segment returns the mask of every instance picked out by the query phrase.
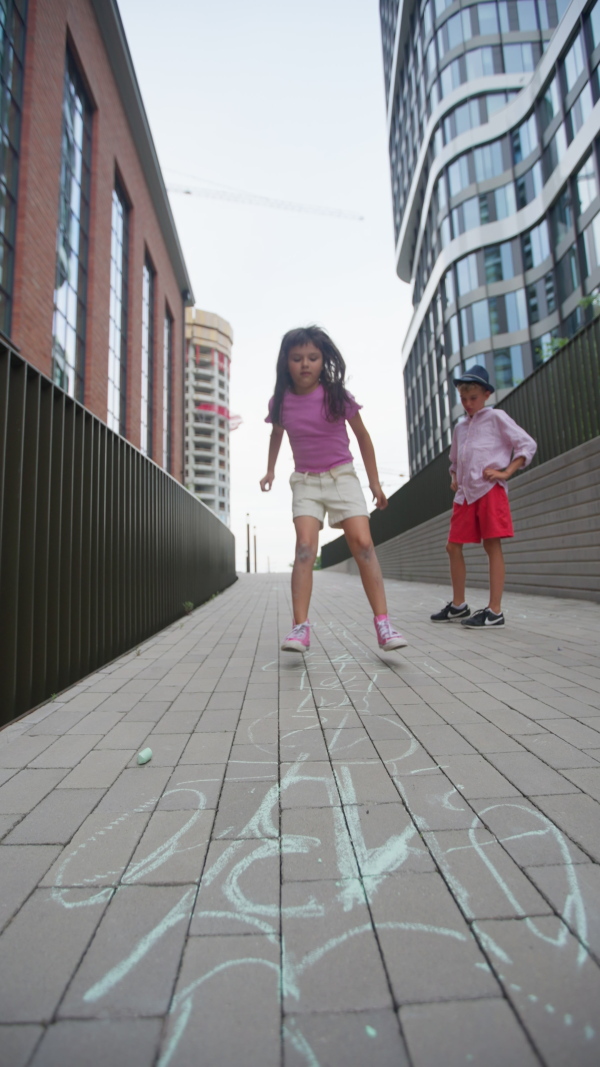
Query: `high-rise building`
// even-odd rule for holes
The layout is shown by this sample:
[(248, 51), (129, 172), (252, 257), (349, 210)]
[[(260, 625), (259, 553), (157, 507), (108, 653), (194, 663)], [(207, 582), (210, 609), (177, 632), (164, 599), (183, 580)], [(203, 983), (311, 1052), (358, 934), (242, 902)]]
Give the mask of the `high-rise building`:
[(0, 150), (0, 332), (40, 372), (179, 480), (183, 481), (183, 409), (184, 305), (193, 302), (190, 283), (116, 0), (2, 0), (0, 24), (1, 71)]
[(402, 349), (411, 470), (415, 474), (446, 447), (462, 409), (451, 378), (476, 363), (485, 365), (496, 388), (495, 398), (501, 397), (536, 369), (592, 312), (588, 298), (600, 285), (600, 211), (598, 157), (600, 126), (600, 0), (490, 0), (475, 4), (465, 0), (380, 0), (398, 276), (412, 285), (413, 314)]
[(186, 338), (187, 352), (185, 378), (185, 485), (193, 492), (228, 525), (230, 520), (230, 425), (229, 392), (231, 354), (233, 334), (230, 324), (218, 315), (195, 308), (186, 308)]

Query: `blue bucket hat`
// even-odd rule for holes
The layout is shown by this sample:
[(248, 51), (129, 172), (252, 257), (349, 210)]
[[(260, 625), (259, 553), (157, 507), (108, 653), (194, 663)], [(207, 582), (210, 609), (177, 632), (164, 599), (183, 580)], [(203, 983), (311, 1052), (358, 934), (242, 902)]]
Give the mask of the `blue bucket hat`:
[(471, 384), (481, 385), (490, 393), (494, 392), (494, 387), (490, 384), (489, 375), (485, 367), (481, 365), (474, 365), (460, 377), (452, 379), (455, 386)]

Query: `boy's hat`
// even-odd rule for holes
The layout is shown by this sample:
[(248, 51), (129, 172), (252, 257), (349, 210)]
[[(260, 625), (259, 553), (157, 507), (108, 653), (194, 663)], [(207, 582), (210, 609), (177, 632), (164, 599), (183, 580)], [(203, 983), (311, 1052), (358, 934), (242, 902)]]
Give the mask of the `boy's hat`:
[(490, 384), (489, 375), (485, 367), (481, 365), (474, 365), (466, 372), (462, 376), (453, 379), (454, 386), (458, 386), (464, 384), (477, 384), (482, 386), (490, 393), (494, 392), (494, 387)]

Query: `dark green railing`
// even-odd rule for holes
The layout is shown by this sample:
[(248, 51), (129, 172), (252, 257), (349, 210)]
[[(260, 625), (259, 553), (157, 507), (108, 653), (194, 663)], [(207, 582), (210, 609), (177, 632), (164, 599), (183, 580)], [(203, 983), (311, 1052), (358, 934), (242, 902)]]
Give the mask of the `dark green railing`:
[(131, 648), (184, 614), (184, 601), (197, 606), (235, 581), (234, 537), (218, 518), (175, 480), (8, 348), (0, 343), (0, 726)]
[[(543, 463), (595, 437), (600, 435), (600, 320), (596, 319), (577, 333), (573, 339), (555, 353), (530, 376), (496, 405), (512, 417), (538, 442), (538, 449), (532, 465)], [(452, 495), (449, 484), (449, 447), (390, 497), (386, 511), (371, 513), (371, 532), (376, 546), (452, 508)], [(322, 567), (327, 568), (351, 557), (344, 536), (321, 547)]]

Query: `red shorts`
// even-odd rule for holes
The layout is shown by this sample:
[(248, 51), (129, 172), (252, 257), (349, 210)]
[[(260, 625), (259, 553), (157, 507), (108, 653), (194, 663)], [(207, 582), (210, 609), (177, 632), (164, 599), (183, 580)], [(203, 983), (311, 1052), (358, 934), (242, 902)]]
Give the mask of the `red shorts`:
[(470, 504), (466, 502), (453, 505), (448, 541), (452, 543), (480, 543), (482, 539), (513, 537), (514, 533), (507, 492), (501, 485), (497, 484), (482, 497)]

